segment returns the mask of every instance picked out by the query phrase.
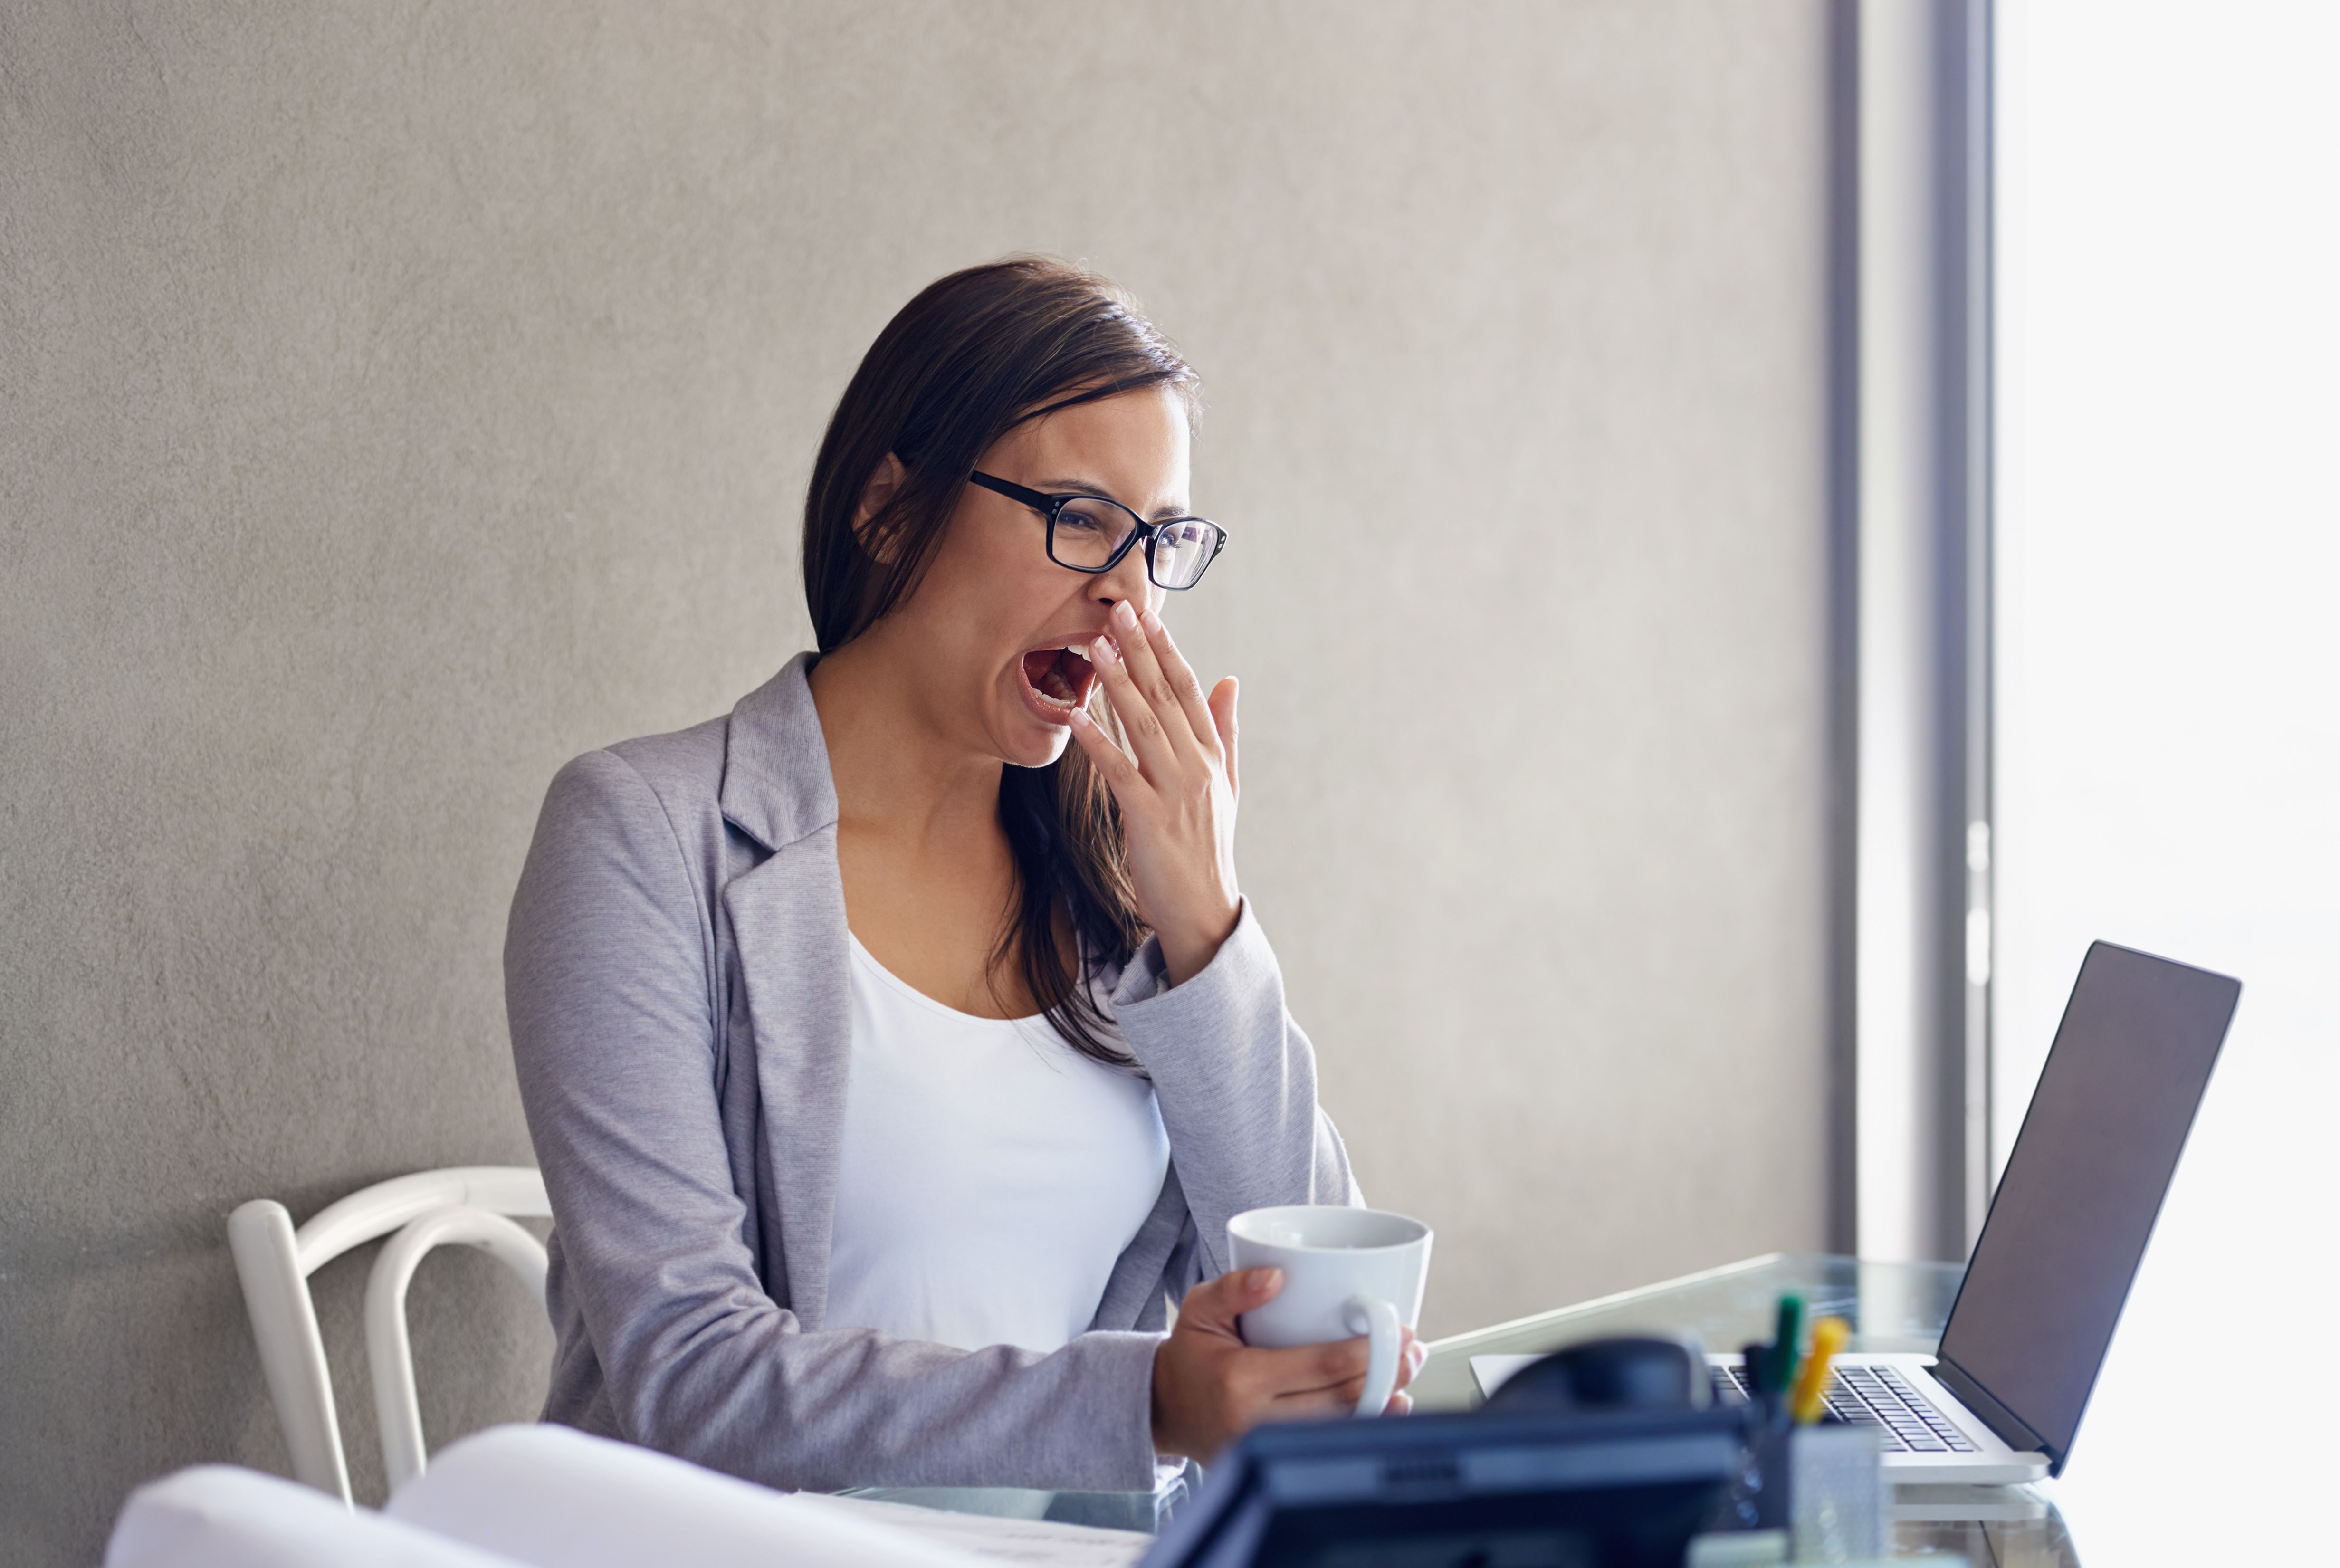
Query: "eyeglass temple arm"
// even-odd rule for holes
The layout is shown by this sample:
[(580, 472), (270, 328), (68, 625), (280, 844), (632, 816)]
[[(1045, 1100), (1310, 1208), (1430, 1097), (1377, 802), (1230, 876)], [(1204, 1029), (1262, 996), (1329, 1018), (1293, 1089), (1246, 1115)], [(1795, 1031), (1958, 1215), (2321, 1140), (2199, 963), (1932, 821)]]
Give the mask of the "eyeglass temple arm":
[(968, 478), (971, 482), (1046, 514), (1052, 515), (1060, 499), (980, 471), (973, 471)]

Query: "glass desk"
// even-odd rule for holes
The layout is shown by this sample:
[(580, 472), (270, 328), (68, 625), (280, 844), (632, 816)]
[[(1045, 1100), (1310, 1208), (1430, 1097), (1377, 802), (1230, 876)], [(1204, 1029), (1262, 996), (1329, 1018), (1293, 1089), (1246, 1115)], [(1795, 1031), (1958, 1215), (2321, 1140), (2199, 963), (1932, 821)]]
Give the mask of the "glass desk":
[[(1427, 1361), (1412, 1385), (1418, 1411), (1464, 1411), (1480, 1403), (1468, 1364), (1476, 1354), (1540, 1354), (1589, 1337), (1640, 1332), (1697, 1335), (1710, 1349), (1728, 1349), (1770, 1335), (1779, 1293), (1792, 1289), (1805, 1294), (1810, 1315), (1840, 1315), (1854, 1325), (1851, 1349), (1931, 1352), (1936, 1346), (1963, 1271), (1952, 1264), (1871, 1264), (1841, 1255), (1774, 1254), (1431, 1343)], [(2077, 1568), (2077, 1557), (2055, 1507), (2029, 1488), (1937, 1486), (1899, 1489), (1893, 1511), (1894, 1555), (1914, 1559), (1957, 1553), (1975, 1568)], [(952, 1511), (1140, 1529), (1150, 1528), (1182, 1495), (1175, 1484), (1160, 1494), (874, 1488), (856, 1494)]]
[[(1710, 1350), (1728, 1350), (1771, 1336), (1778, 1295), (1790, 1289), (1805, 1295), (1809, 1317), (1837, 1315), (1853, 1325), (1851, 1350), (1933, 1352), (1964, 1273), (1961, 1265), (1938, 1263), (1881, 1265), (1833, 1255), (1770, 1255), (1431, 1343), (1429, 1358), (1413, 1385), (1417, 1410), (1466, 1411), (1480, 1403), (1468, 1362), (1473, 1355), (1543, 1353), (1590, 1337), (1636, 1333), (1696, 1335)], [(1919, 1559), (1942, 1553), (1959, 1553), (1975, 1568), (2077, 1568), (2078, 1559), (2055, 1507), (2029, 1488), (1930, 1486), (1898, 1488), (1893, 1512), (1894, 1556)]]
[(1694, 1335), (1710, 1350), (1731, 1351), (1749, 1342), (1771, 1338), (1779, 1294), (1794, 1289), (1806, 1296), (1808, 1318), (1839, 1315), (1854, 1325), (1850, 1350), (1930, 1352), (1936, 1347), (1962, 1274), (1960, 1266), (1948, 1264), (1872, 1264), (1844, 1256), (1772, 1255), (1728, 1265), (1430, 1343), (1430, 1357), (1412, 1386), (1417, 1409), (1466, 1411), (1480, 1402), (1468, 1367), (1471, 1356), (1490, 1354), (1539, 1354), (1591, 1337), (1651, 1332), (1671, 1335)]

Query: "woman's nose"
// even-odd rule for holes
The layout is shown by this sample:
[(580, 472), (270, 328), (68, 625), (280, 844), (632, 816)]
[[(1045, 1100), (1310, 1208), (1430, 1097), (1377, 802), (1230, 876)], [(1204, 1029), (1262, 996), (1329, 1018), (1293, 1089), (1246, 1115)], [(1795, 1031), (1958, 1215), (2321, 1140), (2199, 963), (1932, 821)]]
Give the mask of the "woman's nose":
[(1133, 549), (1108, 571), (1096, 575), (1091, 597), (1108, 609), (1125, 599), (1139, 611), (1155, 607), (1155, 590), (1147, 574), (1143, 545)]

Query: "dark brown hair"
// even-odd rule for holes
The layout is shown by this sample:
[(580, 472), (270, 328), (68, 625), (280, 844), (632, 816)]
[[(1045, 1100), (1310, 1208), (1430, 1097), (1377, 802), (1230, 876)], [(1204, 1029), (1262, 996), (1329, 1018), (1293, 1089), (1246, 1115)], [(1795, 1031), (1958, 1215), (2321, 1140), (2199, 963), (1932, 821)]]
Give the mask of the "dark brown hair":
[[(818, 645), (823, 654), (848, 643), (916, 591), (981, 455), (1019, 423), (1061, 408), (1146, 388), (1175, 387), (1195, 410), (1196, 375), (1124, 292), (1104, 278), (1050, 257), (1013, 257), (952, 273), (927, 286), (897, 314), (866, 353), (830, 421), (816, 461), (806, 502), (802, 570)], [(1127, 869), (1119, 813), (1107, 789), (1076, 745), (1045, 769), (1005, 768), (997, 809), (1017, 867), (1017, 897), (994, 952), (995, 972), (1012, 964), (1057, 1032), (1080, 1053), (1118, 1066), (1132, 1062), (1105, 1037), (1110, 1024), (1081, 968), (1124, 966), (1145, 937)], [(889, 452), (904, 464), (907, 476), (881, 511), (857, 529), (856, 516), (869, 480)]]

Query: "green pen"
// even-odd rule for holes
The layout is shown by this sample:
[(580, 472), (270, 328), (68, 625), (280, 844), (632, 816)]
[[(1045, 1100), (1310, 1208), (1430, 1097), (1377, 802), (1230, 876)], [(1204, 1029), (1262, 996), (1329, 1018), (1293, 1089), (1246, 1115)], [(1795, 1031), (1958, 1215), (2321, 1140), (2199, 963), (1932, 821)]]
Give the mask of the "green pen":
[(1784, 1395), (1792, 1385), (1800, 1354), (1805, 1303), (1801, 1295), (1789, 1291), (1779, 1297), (1776, 1333), (1766, 1369), (1766, 1388), (1774, 1394)]

